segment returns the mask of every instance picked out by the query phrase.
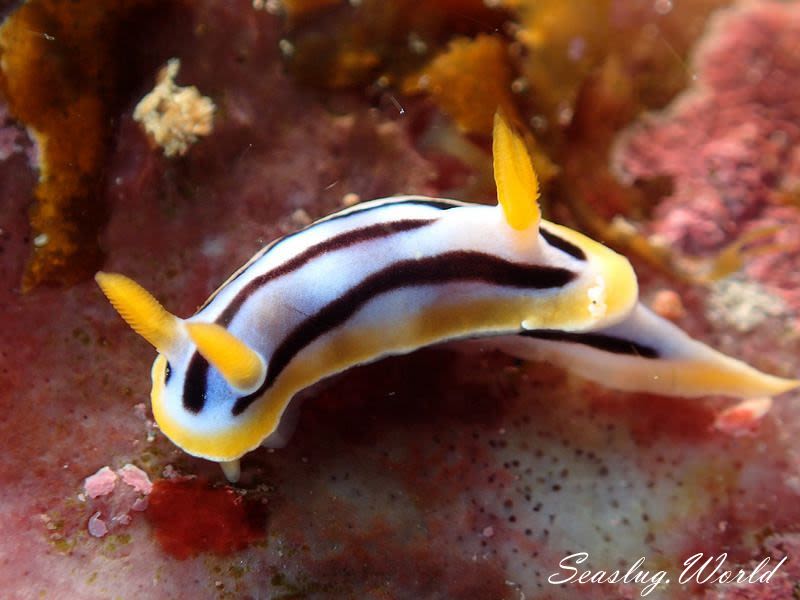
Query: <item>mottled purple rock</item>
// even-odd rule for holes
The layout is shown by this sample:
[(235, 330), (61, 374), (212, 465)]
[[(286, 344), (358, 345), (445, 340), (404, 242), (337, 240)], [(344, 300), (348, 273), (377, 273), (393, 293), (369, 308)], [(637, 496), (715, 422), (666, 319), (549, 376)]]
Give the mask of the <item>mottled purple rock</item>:
[(748, 3), (720, 13), (714, 20), (711, 29), (698, 48), (690, 67), (695, 83), (663, 112), (645, 117), (623, 135), (616, 150), (615, 164), (625, 182), (665, 175), (672, 177), (674, 192), (656, 207), (651, 230), (679, 251), (694, 254), (711, 254), (749, 230), (767, 227), (777, 227), (770, 241), (777, 248), (748, 262), (746, 273), (774, 290), (796, 311), (800, 306), (800, 220), (800, 158), (800, 103), (796, 89), (800, 76), (800, 4), (768, 1)]

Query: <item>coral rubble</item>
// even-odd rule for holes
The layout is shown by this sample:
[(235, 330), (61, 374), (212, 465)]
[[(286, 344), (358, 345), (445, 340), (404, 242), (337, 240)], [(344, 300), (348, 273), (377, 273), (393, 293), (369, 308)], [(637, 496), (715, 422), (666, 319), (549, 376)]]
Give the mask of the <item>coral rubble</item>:
[(147, 133), (157, 145), (163, 149), (164, 155), (168, 157), (184, 155), (200, 136), (207, 136), (213, 131), (213, 118), (215, 106), (212, 100), (201, 95), (195, 86), (178, 86), (174, 80), (180, 68), (180, 60), (172, 58), (158, 74), (157, 83), (153, 90), (141, 99), (133, 113), (134, 120), (141, 123)]

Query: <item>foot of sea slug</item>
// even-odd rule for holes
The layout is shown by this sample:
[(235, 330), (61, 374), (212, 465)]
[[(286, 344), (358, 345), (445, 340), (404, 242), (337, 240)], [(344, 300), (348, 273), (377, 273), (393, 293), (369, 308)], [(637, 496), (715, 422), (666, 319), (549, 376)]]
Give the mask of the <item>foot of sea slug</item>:
[(239, 480), (241, 471), (240, 460), (236, 458), (236, 460), (225, 462), (221, 462), (219, 463), (225, 476), (230, 483), (235, 483)]

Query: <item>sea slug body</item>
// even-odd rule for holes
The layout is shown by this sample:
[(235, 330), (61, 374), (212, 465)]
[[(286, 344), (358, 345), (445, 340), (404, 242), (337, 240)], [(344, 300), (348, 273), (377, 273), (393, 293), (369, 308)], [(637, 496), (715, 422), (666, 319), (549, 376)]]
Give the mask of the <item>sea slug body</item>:
[(521, 358), (548, 360), (613, 388), (685, 396), (723, 394), (747, 399), (772, 396), (796, 387), (800, 382), (767, 375), (689, 338), (682, 330), (639, 305), (636, 275), (626, 258), (576, 232), (540, 219), (536, 178), (522, 138), (499, 116), (495, 118), (494, 159), (499, 205), (491, 206), (415, 196), (403, 196), (362, 203), (326, 217), (265, 247), (225, 282), (193, 316), (183, 320), (167, 312), (148, 292), (123, 275), (98, 273), (97, 281), (122, 318), (160, 352), (152, 370), (152, 405), (156, 421), (167, 436), (188, 453), (221, 463), (230, 480), (239, 477), (238, 458), (260, 445), (283, 446), (291, 432), (290, 403), (295, 394), (319, 380), (357, 365), (451, 340), (475, 340)]

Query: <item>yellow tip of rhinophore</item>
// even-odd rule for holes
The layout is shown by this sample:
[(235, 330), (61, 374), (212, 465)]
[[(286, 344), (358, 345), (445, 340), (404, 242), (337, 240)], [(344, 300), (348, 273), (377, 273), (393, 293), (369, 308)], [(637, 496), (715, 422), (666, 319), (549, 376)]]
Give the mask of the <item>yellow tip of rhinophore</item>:
[(219, 371), (222, 376), (232, 387), (245, 392), (254, 390), (262, 383), (266, 372), (266, 367), (260, 355), (224, 328), (214, 323), (187, 323), (187, 329), (192, 340), (197, 346), (198, 350), (204, 358)]
[(508, 224), (515, 229), (522, 230), (532, 227), (537, 227), (541, 216), (538, 204), (539, 189), (537, 177), (534, 170), (524, 141), (520, 135), (513, 130), (499, 110), (494, 116), (493, 147), (493, 156), (494, 174), (499, 202), (502, 207)]
[(112, 305), (131, 328), (148, 341), (161, 353), (168, 353), (179, 342), (181, 334), (180, 319), (167, 311), (163, 307), (154, 297), (135, 281), (121, 274), (98, 272), (95, 276), (96, 281)]

